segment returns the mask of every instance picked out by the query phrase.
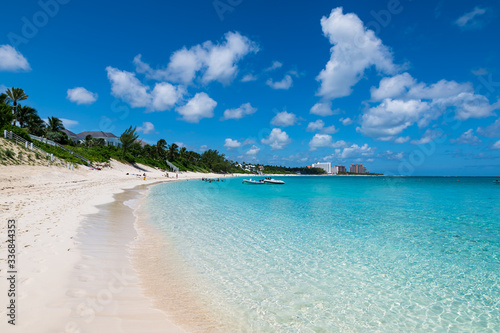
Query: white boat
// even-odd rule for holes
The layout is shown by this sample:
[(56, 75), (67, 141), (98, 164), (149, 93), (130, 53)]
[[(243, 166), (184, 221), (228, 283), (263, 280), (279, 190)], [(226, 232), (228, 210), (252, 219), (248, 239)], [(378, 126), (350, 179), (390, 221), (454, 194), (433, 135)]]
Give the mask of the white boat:
[(256, 181), (257, 180), (247, 179), (249, 180), (245, 179), (241, 182), (244, 184), (255, 185), (261, 184), (265, 184), (266, 183), (262, 180)]
[(264, 179), (264, 183), (273, 185), (274, 184), (285, 184), (285, 182), (281, 180), (272, 179), (272, 178), (270, 179)]

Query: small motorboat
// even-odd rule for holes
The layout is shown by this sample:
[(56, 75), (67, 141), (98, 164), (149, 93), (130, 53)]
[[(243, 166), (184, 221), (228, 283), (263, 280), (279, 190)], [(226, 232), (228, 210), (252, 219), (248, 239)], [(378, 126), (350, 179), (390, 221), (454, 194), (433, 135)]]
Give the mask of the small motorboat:
[(285, 184), (285, 182), (281, 180), (278, 180), (270, 178), (271, 179), (264, 179), (264, 182), (267, 184), (273, 185), (276, 184), (278, 185)]
[(258, 180), (247, 179), (249, 180), (245, 179), (241, 182), (244, 184), (255, 185), (265, 184), (266, 183), (262, 180), (260, 180), (256, 181)]

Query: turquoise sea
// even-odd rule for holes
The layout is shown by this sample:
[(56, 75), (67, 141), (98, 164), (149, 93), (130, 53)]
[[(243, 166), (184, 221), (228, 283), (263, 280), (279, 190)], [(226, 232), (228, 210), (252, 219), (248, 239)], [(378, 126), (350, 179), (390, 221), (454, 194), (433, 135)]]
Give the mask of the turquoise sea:
[(239, 177), (209, 184), (198, 180), (158, 185), (152, 188), (142, 208), (149, 213), (149, 222), (160, 232), (189, 269), (191, 291), (198, 294), (204, 305), (231, 323), (232, 331), (253, 332), (358, 332), (372, 331), (393, 332), (464, 332), (500, 332), (500, 185), (493, 185), (494, 178), (389, 177), (276, 177), (285, 180), (286, 185), (243, 185)]

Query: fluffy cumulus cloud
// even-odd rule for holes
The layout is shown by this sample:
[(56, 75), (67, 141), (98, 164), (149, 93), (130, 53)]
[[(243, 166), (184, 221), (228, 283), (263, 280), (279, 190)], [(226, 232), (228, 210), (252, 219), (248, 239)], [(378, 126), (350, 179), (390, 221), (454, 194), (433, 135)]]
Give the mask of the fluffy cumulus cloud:
[(141, 126), (137, 127), (137, 131), (140, 132), (142, 132), (144, 134), (148, 134), (155, 133), (155, 128), (153, 123), (149, 122), (143, 122)]
[(230, 82), (236, 75), (238, 71), (238, 62), (244, 57), (250, 53), (258, 52), (259, 48), (254, 42), (237, 32), (229, 32), (224, 35), (224, 40), (220, 43), (215, 43), (208, 41), (188, 48), (184, 47), (171, 55), (170, 60), (166, 68), (160, 69), (154, 69), (149, 65), (143, 62), (140, 54), (134, 60), (137, 72), (146, 74), (149, 77), (158, 80), (166, 80), (176, 83), (190, 84), (199, 75), (201, 80), (204, 84), (214, 81), (218, 81), (225, 84)]
[(311, 132), (320, 131), (323, 133), (333, 134), (339, 131), (336, 129), (334, 125), (326, 127), (325, 128), (325, 124), (323, 120), (320, 119), (314, 122), (310, 122), (305, 130)]
[(240, 119), (244, 117), (245, 116), (250, 115), (256, 112), (257, 110), (256, 108), (252, 107), (250, 103), (244, 103), (246, 104), (242, 104), (239, 108), (233, 109), (228, 109), (224, 111), (224, 116), (220, 119), (222, 120), (235, 119)]
[(325, 125), (323, 121), (321, 119), (314, 122), (310, 122), (307, 127), (306, 130), (306, 131), (313, 132), (319, 130), (321, 130), (324, 126)]
[(449, 141), (459, 144), (463, 144), (476, 145), (481, 143), (481, 141), (478, 137), (474, 135), (474, 133), (473, 129), (469, 129), (469, 130), (463, 133), (457, 139), (453, 139)]
[(229, 148), (227, 149), (231, 149), (240, 148), (242, 145), (240, 141), (234, 140), (230, 138), (226, 138), (225, 141), (224, 147)]
[(373, 155), (375, 151), (375, 148), (367, 146), (369, 144), (365, 144), (361, 146), (354, 144), (349, 147), (344, 148), (340, 155), (341, 159), (350, 159), (360, 157), (365, 157)]
[(383, 140), (393, 140), (407, 128), (415, 124), (421, 127), (425, 127), (433, 120), (438, 118), (449, 109), (453, 110), (456, 118), (463, 121), (472, 118), (482, 118), (494, 115), (494, 111), (500, 107), (500, 102), (491, 104), (485, 96), (475, 94), (472, 85), (468, 83), (459, 83), (452, 81), (442, 80), (436, 83), (428, 85), (417, 81), (409, 73), (403, 73), (395, 76), (383, 78), (380, 82), (379, 87), (371, 87), (371, 100), (380, 104), (367, 109), (361, 119), (361, 126), (357, 130), (365, 135)]
[(310, 150), (313, 151), (318, 149), (319, 148), (342, 148), (347, 147), (347, 143), (345, 141), (341, 140), (334, 142), (332, 136), (327, 134), (315, 134), (314, 136), (309, 143)]
[(460, 17), (454, 23), (459, 27), (464, 30), (477, 29), (482, 28), (489, 20), (488, 10), (477, 6), (471, 11), (466, 13)]
[(416, 100), (398, 100), (386, 99), (379, 105), (368, 109), (363, 115), (361, 119), (361, 127), (356, 128), (358, 131), (367, 136), (380, 138), (384, 140), (393, 138), (402, 132), (424, 116), (424, 115), (430, 108), (427, 102)]
[(0, 45), (0, 71), (17, 72), (26, 72), (32, 70), (27, 60), (23, 55), (10, 45)]
[(152, 100), (152, 110), (159, 111), (163, 111), (168, 110), (174, 107), (183, 97), (185, 93), (185, 89), (179, 86), (175, 86), (167, 82), (161, 82), (156, 84), (151, 94)]
[(352, 91), (352, 87), (361, 79), (365, 70), (373, 66), (380, 72), (388, 74), (392, 74), (396, 72), (398, 68), (393, 62), (393, 57), (390, 51), (375, 34), (372, 30), (367, 29), (357, 15), (352, 13), (344, 14), (343, 9), (340, 7), (332, 10), (330, 16), (321, 18), (321, 24), (323, 32), (333, 46), (331, 49), (331, 57), (326, 66), (316, 78), (320, 83), (319, 95), (329, 99), (337, 98), (350, 95)]
[(288, 111), (284, 111), (279, 113), (271, 120), (271, 124), (275, 126), (285, 127), (289, 126), (293, 126), (298, 120), (297, 116), (295, 114), (287, 112)]
[(202, 92), (197, 94), (183, 106), (177, 108), (176, 111), (182, 116), (182, 120), (193, 123), (197, 123), (203, 118), (212, 118), (214, 114), (213, 110), (216, 108), (217, 102), (211, 99), (206, 93)]
[(314, 105), (310, 110), (310, 113), (316, 115), (325, 117), (326, 116), (330, 116), (336, 114), (337, 114), (341, 111), (337, 109), (336, 110), (332, 110), (332, 105), (330, 101), (322, 101), (324, 102), (319, 102)]
[(278, 128), (273, 128), (269, 136), (266, 138), (261, 140), (261, 143), (270, 146), (272, 150), (279, 150), (284, 149), (287, 145), (291, 143), (291, 140), (286, 132)]
[(246, 155), (250, 156), (254, 156), (258, 154), (260, 152), (260, 148), (254, 145), (246, 152)]
[(147, 107), (151, 105), (152, 99), (151, 95), (149, 93), (149, 87), (145, 86), (135, 75), (134, 73), (124, 71), (108, 66), (106, 69), (108, 78), (111, 84), (111, 90), (114, 97), (122, 99), (133, 107)]
[(339, 119), (345, 127), (346, 126), (351, 125), (354, 121), (351, 119), (347, 117), (348, 118), (341, 118)]
[(83, 87), (75, 87), (77, 88), (69, 89), (67, 91), (67, 99), (77, 104), (85, 104), (89, 105), (94, 103), (97, 99), (98, 95), (89, 91)]
[(149, 86), (145, 85), (138, 79), (134, 73), (124, 71), (108, 66), (106, 69), (111, 86), (112, 95), (117, 98), (121, 99), (129, 104), (133, 107), (144, 107), (151, 111), (163, 111), (171, 109), (182, 100), (185, 93), (185, 89), (179, 86), (175, 86), (167, 82), (162, 82), (156, 83), (152, 91)]
[(272, 88), (275, 89), (283, 90), (287, 90), (292, 87), (293, 81), (293, 80), (291, 76), (287, 74), (286, 74), (282, 80), (278, 81), (273, 81), (271, 78), (266, 81), (266, 84)]

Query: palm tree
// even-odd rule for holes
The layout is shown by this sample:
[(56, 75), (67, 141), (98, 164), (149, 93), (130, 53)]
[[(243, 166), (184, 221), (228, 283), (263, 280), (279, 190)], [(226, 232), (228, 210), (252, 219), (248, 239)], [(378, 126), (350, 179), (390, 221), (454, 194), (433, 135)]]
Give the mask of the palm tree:
[(169, 146), (167, 157), (168, 156), (169, 161), (174, 161), (176, 158), (178, 154), (178, 150), (177, 152), (179, 146), (177, 144), (173, 143)]
[(20, 88), (16, 88), (12, 87), (12, 88), (6, 90), (6, 97), (7, 95), (6, 101), (13, 104), (13, 113), (15, 114), (17, 111), (17, 104), (19, 101), (26, 100), (29, 96), (25, 94), (24, 90)]
[(28, 106), (23, 106), (19, 105), (15, 113), (15, 117), (17, 122), (21, 128), (27, 127), (29, 118), (33, 116), (33, 115), (37, 115), (37, 111), (33, 108)]
[(40, 136), (43, 135), (44, 132), (46, 128), (46, 123), (35, 113), (36, 114), (32, 114), (27, 117), (27, 126), (29, 133)]
[(180, 157), (182, 158), (186, 158), (187, 154), (187, 149), (186, 147), (182, 147), (180, 150)]
[(58, 118), (54, 117), (50, 117), (49, 116), (48, 121), (47, 131), (52, 132), (59, 132), (65, 129), (63, 124), (61, 120)]
[(11, 124), (11, 122), (15, 119), (10, 106), (8, 104), (0, 102), (0, 128), (7, 124)]
[(5, 93), (1, 93), (0, 96), (0, 104), (3, 103), (7, 103), (7, 95)]
[(166, 140), (162, 139), (161, 139), (159, 140), (158, 140), (156, 145), (157, 155), (162, 159), (166, 156), (165, 152), (167, 148), (167, 144)]
[(136, 127), (134, 127), (130, 126), (127, 130), (125, 130), (123, 134), (120, 136), (120, 140), (122, 144), (122, 158), (125, 158), (125, 153), (129, 150), (139, 137), (139, 136), (136, 132)]

